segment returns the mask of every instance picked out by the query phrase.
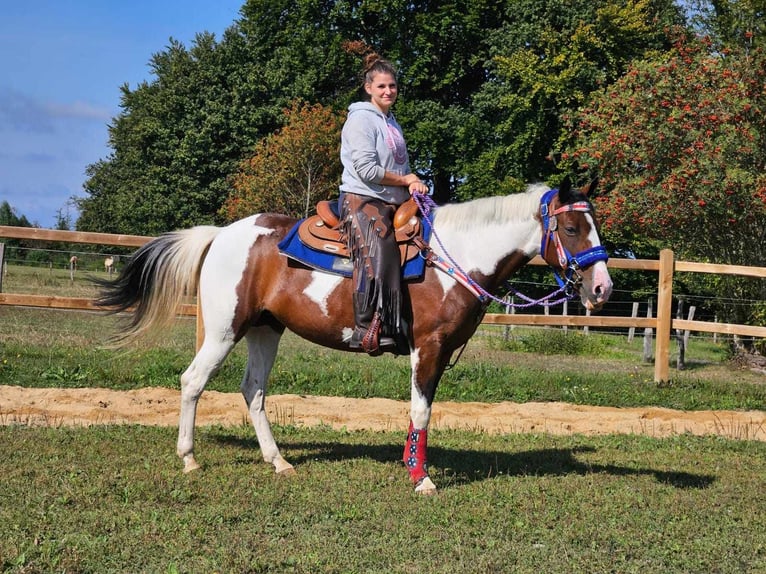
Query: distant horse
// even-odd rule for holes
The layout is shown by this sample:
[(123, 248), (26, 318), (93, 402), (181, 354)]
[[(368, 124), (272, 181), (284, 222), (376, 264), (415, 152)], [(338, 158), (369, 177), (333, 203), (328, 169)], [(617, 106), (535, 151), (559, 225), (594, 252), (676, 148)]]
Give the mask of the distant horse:
[(70, 281), (74, 282), (74, 275), (77, 269), (78, 262), (78, 258), (76, 255), (72, 255), (69, 260)]
[(104, 262), (105, 272), (111, 276), (115, 270), (114, 265), (114, 259), (112, 256), (108, 256), (110, 257), (105, 258)]
[[(279, 214), (256, 214), (223, 228), (204, 226), (163, 234), (138, 249), (114, 281), (101, 281), (102, 291), (97, 303), (115, 313), (135, 307), (131, 322), (121, 333), (122, 343), (165, 326), (173, 318), (184, 296), (198, 291), (205, 330), (204, 342), (181, 378), (181, 407), (177, 451), (186, 472), (199, 468), (193, 450), (196, 406), (205, 387), (240, 338), (248, 342), (248, 362), (241, 385), (264, 460), (274, 465), (276, 473), (289, 474), (295, 470), (281, 455), (272, 433), (265, 409), (267, 382), (285, 328), (318, 345), (347, 351), (354, 322), (351, 279), (299, 265), (279, 252), (278, 245), (298, 220)], [(428, 254), (456, 262), (464, 273), (427, 266), (423, 278), (406, 283), (403, 319), (407, 324), (411, 370), (411, 419), (403, 459), (418, 493), (431, 494), (437, 490), (427, 471), (426, 443), (432, 405), (439, 381), (454, 352), (467, 342), (481, 321), (489, 301), (483, 296), (501, 287), (511, 275), (539, 253), (579, 293), (584, 307), (597, 310), (607, 301), (613, 287), (588, 197), (565, 182), (558, 191), (533, 185), (524, 193), (441, 206), (433, 209), (432, 230), (437, 241)]]

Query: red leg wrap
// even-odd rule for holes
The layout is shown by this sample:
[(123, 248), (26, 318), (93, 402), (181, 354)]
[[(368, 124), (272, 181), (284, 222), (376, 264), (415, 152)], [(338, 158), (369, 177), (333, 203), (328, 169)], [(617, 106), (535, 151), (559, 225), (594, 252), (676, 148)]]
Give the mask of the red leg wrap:
[(409, 472), (412, 482), (416, 484), (428, 476), (427, 461), (427, 457), (426, 453), (427, 447), (427, 429), (415, 429), (411, 421), (407, 440), (404, 451), (403, 460)]

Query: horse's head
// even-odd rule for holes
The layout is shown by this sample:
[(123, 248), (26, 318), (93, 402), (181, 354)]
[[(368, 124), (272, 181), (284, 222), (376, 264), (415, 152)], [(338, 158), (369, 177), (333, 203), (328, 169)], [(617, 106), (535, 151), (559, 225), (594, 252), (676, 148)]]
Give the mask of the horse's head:
[(599, 310), (611, 295), (612, 283), (606, 264), (608, 257), (606, 250), (601, 246), (594, 214), (593, 208), (586, 195), (595, 188), (595, 181), (585, 190), (573, 189), (570, 181), (567, 177), (559, 188), (546, 193), (541, 200), (541, 216), (543, 231), (541, 247), (541, 255), (555, 271), (558, 282), (569, 291), (579, 292), (582, 303), (588, 310)]

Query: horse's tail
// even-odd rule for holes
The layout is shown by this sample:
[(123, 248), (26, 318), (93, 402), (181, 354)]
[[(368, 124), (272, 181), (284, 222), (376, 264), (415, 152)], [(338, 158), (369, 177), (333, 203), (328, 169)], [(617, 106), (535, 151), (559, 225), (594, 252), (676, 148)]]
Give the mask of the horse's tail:
[(132, 310), (132, 315), (113, 342), (122, 345), (167, 326), (176, 317), (185, 297), (196, 295), (201, 265), (210, 245), (222, 228), (211, 226), (199, 226), (189, 229), (166, 233), (146, 243), (135, 252), (118, 276), (113, 280), (94, 280), (100, 287), (100, 293), (94, 302), (97, 306), (107, 308), (110, 314)]

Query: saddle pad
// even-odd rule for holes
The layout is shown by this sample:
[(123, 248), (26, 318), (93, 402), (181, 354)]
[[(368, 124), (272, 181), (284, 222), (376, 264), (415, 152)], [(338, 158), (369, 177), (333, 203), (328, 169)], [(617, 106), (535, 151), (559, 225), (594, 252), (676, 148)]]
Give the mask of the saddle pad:
[[(351, 278), (353, 267), (351, 261), (347, 258), (316, 250), (304, 244), (299, 238), (298, 229), (303, 220), (296, 224), (278, 245), (280, 253), (311, 268)], [(403, 279), (408, 280), (421, 278), (425, 269), (425, 260), (421, 257), (415, 257), (403, 264), (402, 275)], [(424, 240), (428, 241), (430, 237), (430, 227), (426, 226), (424, 230)]]

